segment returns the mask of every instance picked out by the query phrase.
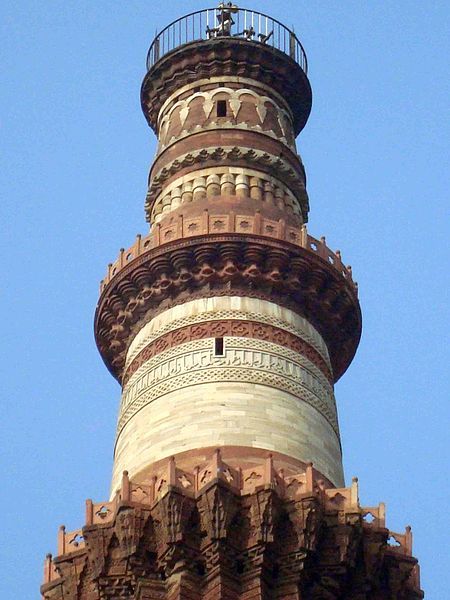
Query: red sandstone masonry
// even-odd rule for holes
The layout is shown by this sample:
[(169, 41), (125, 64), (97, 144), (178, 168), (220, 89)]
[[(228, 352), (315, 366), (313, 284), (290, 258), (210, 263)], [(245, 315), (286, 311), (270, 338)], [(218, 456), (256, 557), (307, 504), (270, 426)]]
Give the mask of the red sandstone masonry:
[[(147, 581), (147, 590), (156, 585), (157, 597), (210, 600), (268, 598), (288, 599), (294, 597), (302, 581), (307, 586), (320, 575), (310, 558), (320, 549), (324, 556), (332, 557), (323, 547), (324, 543), (344, 545), (341, 553), (354, 535), (371, 538), (365, 552), (379, 552), (386, 564), (388, 581), (395, 581), (398, 568), (409, 574), (401, 583), (402, 597), (413, 600), (424, 597), (419, 588), (417, 561), (411, 557), (412, 540), (410, 527), (402, 535), (385, 530), (384, 506), (364, 508), (359, 505), (357, 479), (350, 488), (326, 488), (321, 480), (314, 480), (312, 465), (308, 465), (305, 473), (298, 473), (297, 478), (304, 486), (292, 487), (275, 468), (270, 454), (262, 471), (261, 484), (248, 494), (244, 486), (240, 494), (227, 475), (228, 467), (217, 450), (212, 457), (209, 480), (202, 481), (194, 494), (179, 483), (179, 472), (174, 458), (167, 461), (167, 473), (161, 477), (163, 488), (155, 481), (153, 491), (142, 497), (143, 484), (136, 485), (124, 474), (121, 491), (115, 497), (111, 512), (104, 511), (103, 523), (93, 524), (92, 517), (100, 503), (87, 502), (87, 523), (83, 529), (68, 533), (61, 529), (59, 547), (64, 552), (55, 559), (47, 556), (42, 589), (45, 600), (63, 600), (70, 589), (75, 589), (85, 565), (90, 566), (85, 572), (94, 589), (98, 590), (99, 581), (94, 578), (92, 569), (98, 569), (98, 534), (111, 540), (114, 530), (122, 550), (112, 564), (120, 565), (120, 579), (117, 571), (105, 572), (100, 584), (117, 590), (130, 586), (140, 568), (142, 543), (156, 553), (147, 566), (140, 590), (144, 590), (145, 578), (150, 576), (148, 569), (166, 573), (162, 582)], [(181, 514), (192, 515), (196, 505), (200, 511), (200, 521), (192, 531), (189, 518), (180, 519)], [(327, 543), (318, 534), (320, 521), (326, 522), (330, 532), (336, 530)], [(244, 532), (246, 515), (250, 515), (252, 525), (240, 542), (234, 536), (240, 531)], [(340, 562), (339, 570), (346, 569), (347, 577), (362, 566)], [(290, 532), (287, 536), (278, 526), (285, 522)], [(165, 521), (164, 527), (156, 527), (157, 519), (162, 517)], [(179, 566), (177, 570), (173, 571), (172, 555)], [(284, 567), (274, 579), (277, 564)], [(363, 520), (368, 513), (374, 517), (371, 522)], [(196, 564), (204, 564), (203, 574), (197, 569)], [(153, 522), (156, 528), (148, 529), (144, 524)], [(397, 545), (389, 545), (388, 539), (394, 539)], [(82, 544), (72, 541), (83, 536)], [(232, 525), (242, 521), (237, 530)], [(333, 585), (341, 586), (339, 577)], [(84, 595), (83, 600), (96, 596)]]
[[(105, 289), (108, 283), (135, 259), (153, 248), (178, 238), (186, 238), (216, 232), (212, 219), (218, 219), (214, 215), (209, 217), (209, 211), (205, 210), (204, 214), (209, 219), (202, 222), (201, 217), (197, 217), (198, 221), (198, 228), (190, 231), (185, 225), (185, 220), (182, 215), (177, 215), (178, 219), (174, 224), (157, 224), (152, 232), (144, 237), (138, 235), (134, 244), (126, 250), (121, 248), (119, 258), (108, 266), (108, 271), (100, 286), (101, 292)], [(319, 240), (309, 235), (304, 225), (299, 232), (298, 228), (283, 227), (283, 220), (275, 221), (266, 220), (260, 223), (256, 217), (252, 221), (251, 229), (245, 234), (256, 234), (271, 238), (285, 240), (308, 250), (322, 258), (338, 270), (344, 278), (349, 279), (357, 290), (357, 284), (353, 283), (352, 276), (352, 270), (350, 266), (346, 267), (342, 261), (340, 251), (332, 252), (326, 245), (326, 240), (324, 236)], [(232, 233), (236, 231), (235, 221), (230, 221), (227, 229), (218, 231), (218, 233), (228, 232)], [(164, 234), (169, 230), (174, 232), (169, 236)], [(272, 231), (266, 228), (273, 226)]]
[[(124, 383), (140, 364), (165, 348), (218, 333), (268, 339), (299, 352), (323, 371), (330, 381), (337, 380), (351, 363), (361, 335), (361, 314), (351, 268), (343, 265), (340, 253), (329, 251), (324, 238), (311, 238), (304, 227), (309, 211), (305, 172), (293, 139), (307, 123), (312, 99), (305, 52), (294, 33), (275, 20), (259, 14), (222, 4), (195, 33), (194, 20), (205, 12), (191, 14), (163, 30), (152, 45), (141, 93), (142, 108), (149, 124), (161, 137), (158, 155), (151, 169), (145, 211), (153, 229), (108, 267), (95, 317), (95, 336), (102, 358), (115, 377), (122, 378), (127, 350), (140, 329), (161, 312), (190, 300), (224, 296), (264, 299), (301, 315), (318, 331), (328, 348), (333, 374), (317, 352), (294, 335), (252, 322), (238, 323), (231, 319), (195, 329), (187, 327), (155, 340), (134, 359), (124, 377)], [(412, 556), (411, 528), (400, 534), (386, 529), (384, 505), (364, 507), (360, 504), (356, 478), (349, 487), (335, 488), (309, 464), (275, 451), (273, 455), (253, 446), (262, 440), (249, 441), (249, 446), (224, 446), (223, 451), (209, 447), (197, 448), (152, 464), (138, 431), (151, 431), (153, 417), (135, 421), (134, 439), (142, 468), (131, 480), (125, 470), (119, 490), (105, 503), (86, 501), (86, 525), (74, 531), (58, 530), (58, 556), (45, 558), (43, 600), (361, 600), (368, 597), (378, 600), (421, 600), (418, 563)], [(256, 95), (243, 101), (224, 89), (243, 85), (255, 90)], [(192, 98), (175, 109), (170, 121), (163, 123), (168, 105)], [(240, 14), (246, 23), (247, 13), (252, 15), (252, 28), (237, 31)], [(196, 429), (184, 410), (179, 430)], [(311, 443), (327, 447), (331, 439), (324, 433)], [(211, 91), (203, 101), (191, 97), (206, 87)], [(275, 394), (266, 401), (276, 403)]]

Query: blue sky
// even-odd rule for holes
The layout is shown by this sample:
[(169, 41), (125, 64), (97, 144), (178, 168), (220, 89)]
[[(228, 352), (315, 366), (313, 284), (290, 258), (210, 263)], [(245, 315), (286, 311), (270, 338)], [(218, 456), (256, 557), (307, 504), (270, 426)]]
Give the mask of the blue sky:
[[(139, 94), (147, 50), (155, 31), (186, 12), (207, 6), (201, 2), (30, 2), (3, 2), (0, 14), (2, 84), (0, 90), (0, 158), (3, 277), (1, 299), (3, 316), (2, 346), (1, 495), (2, 532), (0, 598), (37, 598), (45, 553), (56, 550), (56, 530), (62, 522), (71, 530), (83, 525), (85, 498), (108, 498), (114, 433), (120, 390), (103, 365), (93, 342), (92, 326), (100, 279), (120, 248), (130, 246), (137, 232), (146, 232), (143, 208), (148, 170), (156, 143), (140, 111)], [(397, 532), (412, 524), (415, 555), (419, 557), (427, 600), (442, 600), (448, 592), (449, 405), (448, 400), (448, 195), (449, 83), (448, 2), (294, 2), (261, 0), (247, 7), (259, 9), (294, 27), (307, 51), (314, 98), (312, 116), (297, 142), (307, 170), (311, 209), (309, 229), (312, 236), (326, 235), (330, 248), (339, 248), (359, 284), (364, 330), (356, 360), (336, 387), (347, 479), (359, 476), (361, 502), (369, 506), (385, 500), (389, 527)]]

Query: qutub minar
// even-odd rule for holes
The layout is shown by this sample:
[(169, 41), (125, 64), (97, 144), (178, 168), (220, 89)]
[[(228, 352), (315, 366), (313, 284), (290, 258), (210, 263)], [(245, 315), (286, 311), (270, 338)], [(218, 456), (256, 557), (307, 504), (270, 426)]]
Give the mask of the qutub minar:
[(107, 268), (95, 317), (95, 336), (102, 359), (123, 388), (115, 444), (110, 501), (86, 503), (86, 524), (78, 531), (59, 530), (57, 557), (47, 556), (41, 592), (45, 600), (152, 599), (191, 600), (423, 599), (409, 526), (402, 535), (386, 529), (384, 505), (365, 507), (359, 503), (357, 479), (345, 488), (334, 385), (351, 363), (361, 335), (361, 317), (356, 284), (340, 255), (307, 233), (308, 202), (304, 168), (294, 142), (308, 120), (312, 99), (304, 50), (294, 33), (270, 17), (229, 4), (183, 16), (160, 33), (151, 46), (141, 93), (143, 114), (158, 137), (157, 154), (150, 171), (145, 209), (151, 230)]

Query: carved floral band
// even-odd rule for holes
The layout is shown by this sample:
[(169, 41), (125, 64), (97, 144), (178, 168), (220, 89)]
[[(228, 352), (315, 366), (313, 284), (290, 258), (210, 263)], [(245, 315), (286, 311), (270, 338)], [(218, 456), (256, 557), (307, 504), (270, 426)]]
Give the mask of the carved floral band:
[(187, 342), (202, 339), (230, 336), (235, 337), (247, 337), (272, 342), (295, 351), (304, 356), (314, 364), (324, 375), (333, 386), (333, 376), (327, 364), (319, 352), (304, 340), (293, 334), (277, 327), (267, 324), (252, 321), (231, 320), (211, 321), (193, 324), (171, 331), (151, 342), (141, 350), (129, 365), (124, 374), (121, 385), (126, 385), (132, 375), (148, 360), (158, 354), (171, 348)]

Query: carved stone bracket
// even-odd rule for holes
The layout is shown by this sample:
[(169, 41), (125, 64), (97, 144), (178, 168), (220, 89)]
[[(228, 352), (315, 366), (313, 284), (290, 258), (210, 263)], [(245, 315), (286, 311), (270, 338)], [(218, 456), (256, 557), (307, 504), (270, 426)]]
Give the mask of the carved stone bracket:
[(95, 330), (98, 347), (107, 365), (116, 377), (121, 378), (127, 348), (145, 315), (197, 297), (217, 296), (222, 294), (265, 298), (292, 309), (308, 319), (324, 338), (329, 349), (335, 380), (339, 378), (350, 363), (356, 350), (361, 332), (361, 315), (354, 287), (332, 265), (303, 248), (254, 236), (236, 235), (199, 236), (165, 245), (163, 250), (156, 248), (139, 257), (123, 269), (104, 289), (96, 311)]
[(302, 211), (303, 220), (306, 222), (308, 218), (309, 203), (304, 184), (304, 170), (299, 160), (295, 160), (296, 164), (262, 150), (235, 146), (219, 147), (215, 146), (189, 152), (179, 156), (156, 173), (152, 172), (145, 207), (148, 221), (150, 217), (154, 202), (169, 179), (186, 169), (192, 170), (196, 165), (205, 168), (212, 166), (222, 166), (228, 164), (252, 168), (258, 168), (280, 180), (290, 189), (297, 198)]
[[(315, 479), (312, 465), (308, 465), (305, 473), (287, 477), (277, 471), (269, 455), (256, 486), (240, 488), (249, 475), (239, 474), (240, 484), (236, 480), (236, 471), (227, 465), (216, 450), (209, 466), (193, 475), (194, 491), (184, 487), (182, 477), (173, 458), (168, 462), (167, 485), (159, 496), (138, 494), (138, 487), (125, 476), (122, 488), (111, 505), (112, 510), (102, 523), (89, 524), (83, 528), (84, 546), (78, 549), (67, 546), (64, 554), (54, 559), (46, 557), (44, 584), (41, 589), (44, 600), (80, 600), (132, 598), (136, 600), (172, 599), (174, 593), (185, 599), (245, 599), (250, 590), (266, 590), (270, 598), (289, 599), (294, 597), (360, 600), (365, 597), (413, 600), (423, 598), (418, 579), (417, 562), (411, 555), (411, 535), (409, 527), (403, 535), (389, 532), (383, 525), (384, 507), (365, 509), (357, 502), (357, 482), (349, 488), (334, 489)], [(368, 511), (375, 515), (371, 525), (363, 519)], [(395, 547), (388, 542), (391, 537), (400, 540)]]

